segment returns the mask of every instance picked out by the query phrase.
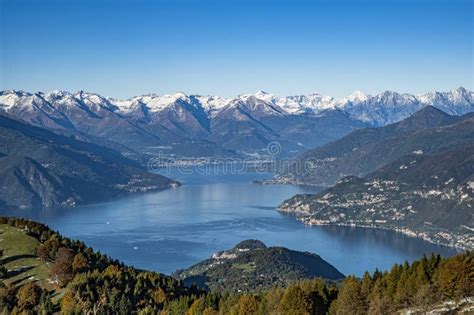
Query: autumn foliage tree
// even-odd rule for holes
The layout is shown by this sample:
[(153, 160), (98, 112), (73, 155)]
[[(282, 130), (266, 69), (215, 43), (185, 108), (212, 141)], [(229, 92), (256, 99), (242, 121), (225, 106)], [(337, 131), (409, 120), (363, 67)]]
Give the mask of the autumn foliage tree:
[(75, 255), (72, 262), (72, 269), (74, 273), (79, 273), (88, 271), (90, 267), (88, 259), (81, 253), (79, 253)]
[(53, 261), (60, 246), (60, 242), (58, 237), (54, 236), (53, 236), (40, 245), (37, 250), (37, 256), (41, 259), (45, 261)]
[(252, 315), (257, 313), (259, 305), (257, 298), (253, 295), (247, 294), (241, 296), (238, 302), (239, 315)]
[(302, 314), (310, 314), (312, 310), (313, 306), (312, 301), (309, 295), (298, 286), (289, 286), (286, 290), (282, 298), (280, 306), (281, 310), (287, 313)]
[(74, 257), (73, 252), (63, 247), (58, 249), (55, 258), (54, 263), (51, 268), (51, 275), (54, 281), (61, 287), (65, 286), (72, 279), (74, 274), (72, 265)]
[(39, 286), (32, 282), (30, 282), (20, 287), (17, 294), (17, 305), (20, 311), (24, 311), (33, 310), (39, 305), (40, 298), (42, 294), (42, 290)]

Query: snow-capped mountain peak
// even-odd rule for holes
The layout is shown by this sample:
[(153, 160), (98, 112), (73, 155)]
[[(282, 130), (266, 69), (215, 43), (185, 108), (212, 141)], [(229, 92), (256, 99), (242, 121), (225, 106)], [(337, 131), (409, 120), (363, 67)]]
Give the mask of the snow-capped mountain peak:
[(452, 102), (463, 103), (471, 103), (474, 99), (474, 92), (469, 91), (463, 87), (459, 87), (459, 88), (452, 90), (448, 93), (448, 97)]
[(94, 112), (98, 112), (102, 109), (113, 111), (119, 109), (106, 98), (96, 93), (86, 92), (81, 90), (73, 94), (74, 99), (85, 104), (88, 108)]
[(69, 96), (73, 95), (69, 92), (64, 90), (54, 90), (44, 95), (47, 97), (49, 97), (60, 98)]
[(312, 113), (317, 113), (323, 110), (333, 108), (335, 107), (336, 102), (334, 98), (330, 96), (327, 96), (317, 92), (314, 92), (307, 95), (299, 95), (289, 96), (285, 98), (280, 99), (278, 103), (285, 111), (291, 114)]
[(23, 91), (8, 90), (7, 90), (0, 92), (0, 109), (6, 111), (7, 111), (13, 108), (18, 102), (21, 98), (32, 95), (28, 93)]
[(248, 93), (239, 95), (237, 99), (244, 100), (244, 101), (251, 97), (268, 102), (273, 102), (275, 98), (275, 96), (274, 95), (261, 90), (260, 90), (255, 93)]
[(181, 92), (177, 92), (173, 94), (167, 94), (160, 96), (153, 94), (143, 96), (134, 98), (134, 99), (138, 99), (142, 102), (147, 105), (151, 112), (158, 112), (163, 110), (169, 106), (175, 103), (179, 100), (186, 102), (190, 102), (190, 98), (185, 93)]
[(243, 94), (233, 99), (216, 96), (188, 95), (182, 92), (162, 95), (152, 94), (138, 96), (124, 100), (104, 97), (98, 94), (81, 91), (74, 93), (58, 90), (47, 93), (33, 93), (9, 90), (0, 92), (0, 111), (15, 113), (23, 112), (44, 111), (51, 113), (58, 111), (59, 116), (63, 111), (80, 109), (96, 113), (101, 117), (105, 110), (111, 112), (119, 112), (123, 115), (132, 117), (139, 112), (156, 113), (169, 109), (176, 111), (188, 111), (191, 107), (194, 113), (200, 112), (211, 120), (222, 111), (236, 106), (243, 110), (259, 117), (274, 115), (313, 115), (329, 109), (341, 109), (353, 119), (377, 126), (395, 122), (405, 118), (425, 106), (434, 106), (450, 114), (459, 115), (474, 111), (474, 93), (462, 87), (446, 92), (431, 92), (420, 95), (402, 94), (391, 91), (387, 91), (371, 96), (359, 91), (339, 100), (317, 92), (304, 95), (297, 95), (285, 97), (279, 97), (261, 90), (255, 93)]
[(7, 90), (0, 93), (0, 110), (7, 112), (12, 111), (16, 111), (27, 112), (34, 111), (46, 105), (49, 106), (43, 97), (43, 93), (31, 93), (20, 90)]
[(209, 116), (213, 117), (223, 108), (229, 104), (231, 100), (218, 96), (209, 96), (195, 95), (194, 98), (200, 103), (202, 107)]
[(270, 100), (274, 98), (275, 97), (274, 94), (268, 93), (262, 90), (258, 90), (254, 95), (256, 98), (264, 100)]
[(370, 96), (359, 90), (356, 90), (355, 92), (345, 98), (345, 100), (352, 102), (365, 102)]
[(420, 102), (425, 106), (430, 105), (434, 106), (450, 114), (459, 115), (469, 112), (474, 111), (474, 93), (462, 87), (446, 92), (432, 92), (426, 93), (422, 95), (417, 96)]

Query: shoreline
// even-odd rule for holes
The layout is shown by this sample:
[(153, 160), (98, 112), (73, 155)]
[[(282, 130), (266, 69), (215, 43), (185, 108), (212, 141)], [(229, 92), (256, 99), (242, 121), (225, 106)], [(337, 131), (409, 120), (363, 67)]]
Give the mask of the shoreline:
[[(315, 223), (314, 219), (310, 219), (306, 216), (299, 215), (295, 212), (284, 210), (277, 208), (277, 211), (284, 214), (291, 215), (298, 221), (308, 227), (327, 226), (335, 226), (352, 227), (368, 229), (376, 229), (390, 231), (403, 234), (404, 235), (422, 240), (430, 243), (434, 245), (446, 247), (455, 250), (459, 252), (469, 251), (474, 249), (468, 246), (462, 246), (447, 242), (437, 241), (428, 236), (423, 232), (418, 232), (405, 228), (385, 226), (375, 225), (366, 225), (358, 223), (342, 223), (320, 222)], [(300, 214), (305, 213), (300, 211)]]

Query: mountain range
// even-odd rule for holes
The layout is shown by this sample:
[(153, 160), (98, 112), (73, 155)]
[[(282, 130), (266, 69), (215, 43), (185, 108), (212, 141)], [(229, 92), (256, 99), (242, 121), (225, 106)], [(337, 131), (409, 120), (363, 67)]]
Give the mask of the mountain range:
[(212, 157), (230, 157), (267, 154), (266, 149), (269, 143), (276, 140), (282, 147), (281, 156), (295, 155), (338, 139), (356, 129), (381, 126), (399, 121), (427, 106), (434, 106), (451, 115), (460, 115), (474, 111), (474, 93), (461, 87), (448, 92), (433, 92), (421, 95), (401, 94), (389, 91), (373, 96), (358, 92), (341, 99), (337, 99), (317, 93), (284, 97), (280, 97), (261, 91), (254, 94), (243, 94), (234, 99), (215, 96), (187, 95), (181, 92), (170, 95), (149, 94), (121, 100), (81, 91), (74, 93), (60, 91), (31, 93), (22, 91), (0, 91), (0, 112), (12, 118), (68, 135), (73, 135), (83, 140), (110, 147), (132, 157), (162, 153), (169, 156)]
[[(316, 94), (279, 98), (264, 92), (243, 95), (231, 100), (218, 97), (188, 96), (182, 93), (162, 96), (148, 95), (125, 100), (112, 99), (85, 92), (72, 93), (57, 91), (48, 94), (11, 91), (0, 92), (0, 208), (37, 208), (66, 206), (103, 200), (124, 193), (163, 189), (180, 184), (162, 176), (151, 174), (143, 167), (141, 158), (164, 151), (177, 158), (189, 156), (236, 157), (265, 155), (266, 145), (276, 140), (282, 149), (278, 156), (296, 155), (280, 168), (277, 177), (267, 182), (313, 185), (331, 188), (321, 196), (297, 196), (283, 203), (279, 210), (302, 215), (305, 222), (323, 224), (356, 224), (401, 229), (434, 241), (462, 247), (472, 247), (472, 173), (472, 160), (468, 158), (474, 144), (473, 93), (462, 88), (444, 93), (430, 93), (420, 96), (387, 92), (372, 97), (359, 92), (341, 100)], [(375, 185), (386, 182), (394, 183), (374, 194)], [(401, 176), (398, 170), (410, 169), (408, 178)], [(335, 197), (322, 208), (321, 199)], [(429, 178), (434, 178), (433, 182), (424, 182)]]
[(92, 143), (78, 140), (73, 136), (69, 137), (52, 132), (42, 128), (32, 126), (0, 115), (0, 208), (16, 208), (39, 209), (49, 207), (69, 207), (77, 204), (95, 202), (127, 193), (160, 190), (179, 185), (179, 183), (162, 176), (150, 173), (135, 161), (128, 159), (118, 152)]
[(183, 280), (186, 285), (195, 284), (199, 287), (214, 290), (242, 292), (262, 290), (277, 286), (286, 286), (291, 283), (312, 278), (320, 278), (333, 281), (342, 280), (345, 276), (318, 255), (307, 252), (294, 251), (283, 247), (268, 247), (262, 242), (258, 240), (244, 240), (229, 250), (216, 253), (210, 258), (188, 268), (184, 270), (179, 270), (172, 275), (178, 279)]
[(427, 106), (400, 122), (376, 128), (367, 128), (356, 130), (340, 139), (306, 152), (293, 161), (282, 166), (280, 173), (274, 181), (281, 182), (286, 182), (327, 187), (334, 185), (340, 179), (349, 175), (364, 176), (405, 155), (414, 153), (429, 154), (466, 145), (474, 144), (474, 127), (473, 114), (469, 113), (463, 116), (451, 116), (438, 109), (431, 106)]
[(385, 228), (399, 230), (411, 235), (416, 235), (433, 242), (464, 248), (474, 248), (474, 219), (473, 215), (474, 193), (474, 114), (470, 113), (462, 116), (451, 116), (434, 107), (428, 106), (402, 121), (382, 127), (357, 130), (339, 140), (307, 152), (275, 178), (272, 182), (309, 184), (330, 187), (320, 193), (313, 195), (297, 195), (285, 201), (280, 205), (279, 210), (297, 215), (306, 223), (312, 225), (338, 224)]

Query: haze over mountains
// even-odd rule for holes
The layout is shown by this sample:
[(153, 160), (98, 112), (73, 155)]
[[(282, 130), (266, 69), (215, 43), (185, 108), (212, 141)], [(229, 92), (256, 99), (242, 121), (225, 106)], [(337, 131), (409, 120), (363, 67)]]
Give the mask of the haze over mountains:
[(372, 126), (381, 126), (402, 120), (422, 108), (431, 105), (453, 115), (461, 115), (474, 110), (474, 93), (463, 88), (459, 88), (448, 92), (432, 92), (418, 96), (387, 91), (375, 96), (357, 92), (343, 99), (337, 99), (316, 93), (281, 98), (262, 91), (252, 94), (244, 94), (231, 100), (217, 96), (188, 95), (181, 93), (160, 96), (155, 94), (134, 97), (126, 100), (120, 100), (82, 91), (71, 93), (63, 91), (30, 93), (22, 91), (0, 91), (0, 112), (34, 125), (68, 134), (130, 154), (155, 154), (160, 151), (167, 155), (200, 157), (205, 156), (240, 156), (250, 154), (266, 154), (265, 148), (272, 141), (278, 141), (282, 147), (282, 155), (295, 155), (338, 139), (356, 129)]

